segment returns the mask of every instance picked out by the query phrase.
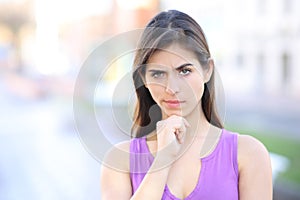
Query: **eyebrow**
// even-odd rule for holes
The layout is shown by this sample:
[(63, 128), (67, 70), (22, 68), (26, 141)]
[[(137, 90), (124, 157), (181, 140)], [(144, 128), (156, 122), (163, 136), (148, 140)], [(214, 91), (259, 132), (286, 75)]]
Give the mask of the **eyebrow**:
[(193, 64), (191, 63), (185, 63), (175, 68), (178, 72), (179, 71), (183, 69), (184, 67), (189, 66), (193, 66)]
[[(183, 69), (184, 67), (189, 66), (193, 66), (193, 64), (191, 63), (185, 63), (175, 68), (176, 71), (179, 71)], [(162, 72), (165, 70), (159, 69), (149, 69), (146, 71), (153, 72)]]

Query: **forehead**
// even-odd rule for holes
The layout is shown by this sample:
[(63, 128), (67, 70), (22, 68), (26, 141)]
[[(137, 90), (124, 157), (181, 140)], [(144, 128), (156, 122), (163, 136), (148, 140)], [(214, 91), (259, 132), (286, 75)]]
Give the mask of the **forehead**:
[(198, 61), (194, 52), (190, 51), (178, 44), (172, 44), (166, 48), (155, 51), (150, 57), (147, 62), (147, 64), (157, 64), (162, 65), (171, 66), (175, 67), (183, 63), (199, 64), (198, 63)]

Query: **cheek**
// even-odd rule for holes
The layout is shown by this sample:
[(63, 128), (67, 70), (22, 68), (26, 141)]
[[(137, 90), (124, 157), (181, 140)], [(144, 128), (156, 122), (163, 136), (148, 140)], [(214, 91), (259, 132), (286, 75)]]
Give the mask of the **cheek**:
[(148, 87), (148, 89), (154, 101), (157, 102), (159, 98), (162, 93), (163, 89), (163, 87), (155, 84), (149, 84)]
[(203, 92), (203, 87), (197, 87), (199, 88), (195, 88), (195, 90), (192, 90), (191, 93), (191, 98), (192, 98), (198, 101), (202, 98)]
[(204, 91), (204, 82), (202, 80), (196, 79), (198, 80), (191, 81), (189, 85), (188, 84), (188, 88), (186, 88), (186, 91), (189, 91), (189, 95), (187, 95), (194, 99), (199, 100), (201, 99)]

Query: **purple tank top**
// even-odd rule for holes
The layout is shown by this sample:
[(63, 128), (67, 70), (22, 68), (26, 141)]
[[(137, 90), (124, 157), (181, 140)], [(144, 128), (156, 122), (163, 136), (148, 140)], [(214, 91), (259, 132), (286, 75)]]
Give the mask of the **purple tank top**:
[[(213, 152), (206, 157), (201, 158), (202, 165), (197, 185), (194, 189), (185, 199), (198, 199), (221, 200), (239, 200), (238, 185), (238, 175), (237, 152), (237, 134), (223, 129), (218, 143)], [(137, 190), (153, 161), (153, 157), (148, 148), (145, 137), (140, 138), (135, 138), (131, 140), (130, 147), (130, 175), (133, 193)], [(170, 191), (166, 184), (162, 198), (164, 200), (178, 200), (179, 198), (175, 197)]]

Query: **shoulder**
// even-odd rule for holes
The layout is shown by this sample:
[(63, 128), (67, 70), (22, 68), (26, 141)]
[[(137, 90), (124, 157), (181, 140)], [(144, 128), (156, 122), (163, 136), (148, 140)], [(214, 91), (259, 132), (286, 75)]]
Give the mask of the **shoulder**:
[(102, 162), (103, 165), (109, 168), (113, 169), (117, 171), (124, 172), (129, 172), (130, 146), (131, 140), (127, 140), (116, 144), (106, 152), (104, 158)]
[(272, 171), (270, 158), (269, 153), (264, 145), (260, 141), (253, 137), (248, 135), (238, 135), (238, 157), (239, 179), (239, 191), (240, 199), (256, 199), (261, 200), (272, 199)]
[(128, 199), (132, 196), (132, 192), (129, 169), (130, 141), (125, 141), (115, 145), (106, 153), (102, 163), (101, 173), (100, 177), (101, 181), (101, 199)]
[(266, 148), (263, 143), (254, 137), (249, 135), (246, 135), (238, 134), (238, 151), (240, 155), (249, 155), (257, 153), (268, 154), (268, 152)]
[(261, 167), (265, 165), (269, 165), (270, 160), (269, 153), (264, 144), (257, 139), (251, 136), (247, 135), (238, 135), (238, 159), (239, 171), (241, 171), (246, 168), (250, 168), (256, 166), (258, 166), (258, 164), (261, 164)]

